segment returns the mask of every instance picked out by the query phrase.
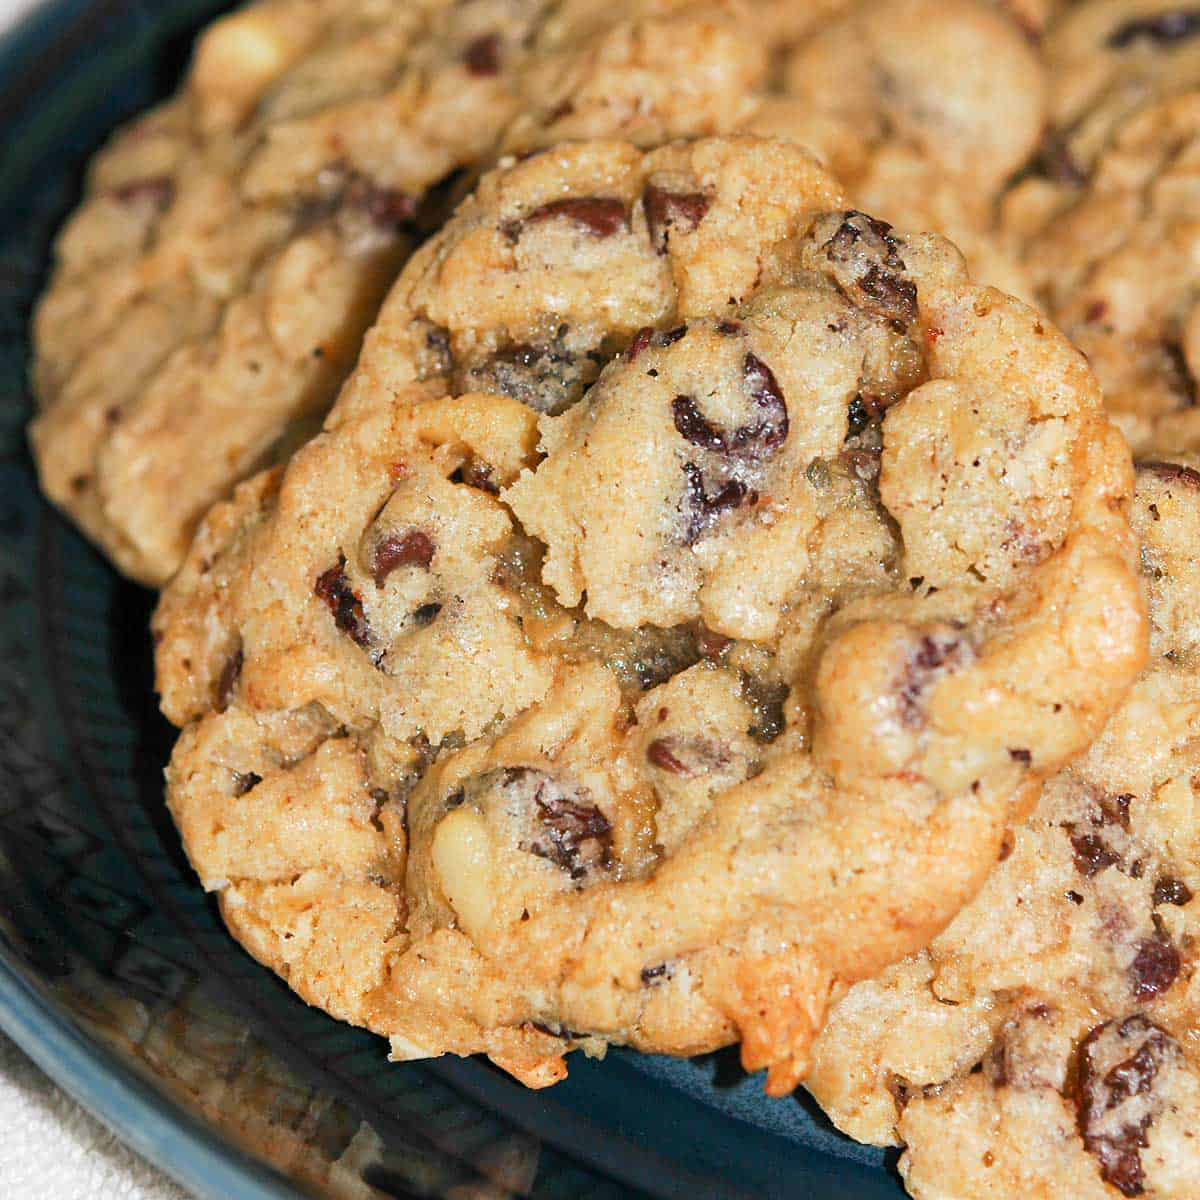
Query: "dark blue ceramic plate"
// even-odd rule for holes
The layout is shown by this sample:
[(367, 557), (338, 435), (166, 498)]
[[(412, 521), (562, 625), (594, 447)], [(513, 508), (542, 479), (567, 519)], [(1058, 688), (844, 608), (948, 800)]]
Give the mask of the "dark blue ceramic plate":
[(44, 274), (50, 235), (77, 197), (83, 163), (115, 125), (169, 90), (182, 69), (195, 28), (222, 7), (218, 0), (52, 0), (0, 42), (0, 1024), (59, 1082), (145, 1155), (203, 1197), (400, 1196), (583, 1198), (632, 1195), (896, 1200), (901, 1189), (881, 1154), (843, 1140), (802, 1098), (770, 1103), (727, 1053), (687, 1063), (616, 1053), (600, 1064), (574, 1058), (569, 1081), (546, 1093), (527, 1092), (482, 1062), (449, 1060), (400, 1066), (386, 1064), (383, 1042), (307, 1008), (230, 940), (188, 868), (161, 800), (161, 772), (172, 738), (154, 703), (146, 622), (153, 598), (119, 579), (37, 495), (24, 438), (28, 315)]

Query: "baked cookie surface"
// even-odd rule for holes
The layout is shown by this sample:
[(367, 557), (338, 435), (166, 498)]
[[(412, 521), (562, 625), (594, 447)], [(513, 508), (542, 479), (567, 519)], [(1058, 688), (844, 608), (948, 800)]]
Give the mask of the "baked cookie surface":
[(85, 201), (59, 237), (55, 275), (35, 317), (35, 384), (40, 410), (30, 430), (43, 488), (126, 573), (150, 585), (162, 585), (178, 568), (199, 517), (238, 480), (287, 455), (316, 430), (357, 355), (363, 334), (412, 246), (441, 220), (458, 173), (494, 155), (498, 141), (519, 153), (566, 137), (620, 136), (647, 143), (733, 128), (767, 69), (761, 28), (746, 23), (738, 4), (576, 0), (557, 5), (544, 0), (357, 0), (262, 0), (218, 22), (200, 38), (189, 76), (177, 97), (118, 135), (92, 165)]
[(900, 1168), (915, 1197), (1025, 1197), (1193, 1196), (1200, 1191), (1200, 1149), (1195, 1124), (1200, 1105), (1200, 993), (1196, 965), (1200, 880), (1195, 788), (1200, 729), (1200, 633), (1195, 610), (1200, 524), (1200, 474), (1186, 461), (1146, 461), (1139, 467), (1134, 515), (1151, 609), (1151, 660), (1126, 702), (1085, 757), (1046, 784), (1032, 819), (1015, 832), (1008, 852), (977, 897), (926, 951), (851, 989), (817, 1042), (809, 1085), (836, 1123), (859, 1140), (908, 1145)]
[(1197, 430), (1195, 408), (1200, 367), (1200, 222), (1197, 218), (1196, 168), (1200, 160), (1200, 93), (1199, 89), (1144, 107), (1116, 127), (1083, 186), (1030, 184), (1008, 199), (1009, 214), (1027, 225), (1023, 255), (1046, 310), (1088, 358), (1102, 385), (1107, 406), (1136, 451), (1150, 453), (1196, 445)]
[(783, 1094), (808, 1072), (811, 1040), (845, 986), (928, 942), (979, 888), (1027, 794), (1095, 737), (1144, 661), (1144, 618), (1126, 504), (1130, 465), (1082, 358), (1030, 308), (967, 281), (957, 252), (937, 236), (905, 236), (853, 209), (815, 162), (790, 144), (738, 137), (673, 144), (647, 153), (624, 141), (569, 144), (502, 165), (407, 264), (321, 436), (211, 512), (154, 619), (164, 711), (184, 729), (168, 772), (169, 802), (194, 865), (238, 938), (310, 1001), (390, 1037), (395, 1058), (481, 1051), (532, 1086), (562, 1078), (564, 1051), (618, 1043), (680, 1055), (741, 1041), (744, 1062)]

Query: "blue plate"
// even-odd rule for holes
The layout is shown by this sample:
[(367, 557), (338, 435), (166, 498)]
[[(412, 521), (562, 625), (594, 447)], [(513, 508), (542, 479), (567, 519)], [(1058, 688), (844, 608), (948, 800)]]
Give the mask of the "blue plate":
[(483, 1062), (455, 1060), (389, 1066), (382, 1041), (310, 1010), (231, 941), (186, 864), (160, 795), (172, 734), (156, 710), (146, 623), (153, 597), (124, 582), (38, 497), (24, 438), (29, 311), (45, 273), (49, 238), (76, 199), (85, 160), (116, 124), (166, 93), (181, 74), (195, 29), (223, 7), (214, 0), (52, 0), (0, 42), (0, 1025), (63, 1086), (150, 1159), (202, 1197), (364, 1196), (364, 1182), (379, 1196), (533, 1197), (684, 1196), (895, 1200), (902, 1192), (884, 1155), (844, 1140), (804, 1098), (770, 1102), (729, 1052), (686, 1063), (616, 1052), (601, 1064), (574, 1057), (569, 1081), (547, 1092), (529, 1093)]

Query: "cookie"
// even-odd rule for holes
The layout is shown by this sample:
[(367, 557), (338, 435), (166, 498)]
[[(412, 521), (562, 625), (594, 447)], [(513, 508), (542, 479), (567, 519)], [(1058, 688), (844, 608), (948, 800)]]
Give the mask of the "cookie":
[(566, 1050), (600, 1054), (608, 1044), (687, 1055), (741, 1040), (743, 1061), (781, 1095), (803, 1077), (830, 999), (933, 936), (982, 883), (1026, 794), (1095, 736), (1143, 662), (1144, 618), (1124, 500), (1132, 484), (1126, 448), (1105, 419), (1087, 366), (1051, 326), (1014, 299), (968, 284), (957, 252), (934, 235), (906, 236), (844, 204), (836, 184), (792, 144), (736, 137), (678, 143), (647, 153), (626, 142), (569, 143), (499, 168), (405, 267), (323, 432), (280, 471), (251, 481), (210, 515), (154, 618), (164, 712), (184, 728), (168, 772), (168, 800), (192, 861), (238, 939), (310, 1001), (389, 1037), (395, 1059), (481, 1052), (533, 1087), (562, 1078)]
[(1060, 17), (1051, 24), (1041, 44), (1050, 83), (1050, 117), (1042, 158), (1042, 169), (1051, 180), (1070, 186), (1083, 184), (1108, 143), (1114, 128), (1143, 107), (1200, 86), (1200, 16), (1194, 6), (1162, 0), (1090, 0), (1067, 6)]
[(1200, 1101), (1200, 990), (1197, 983), (1200, 871), (1195, 795), (1200, 727), (1200, 631), (1194, 599), (1200, 576), (1200, 474), (1186, 462), (1146, 461), (1138, 469), (1134, 516), (1150, 603), (1151, 658), (1129, 698), (1085, 757), (1046, 784), (1032, 819), (1018, 830), (982, 892), (926, 950), (849, 991), (818, 1041), (809, 1085), (839, 1127), (864, 1141), (908, 1144), (900, 1167), (914, 1196), (928, 1198), (1153, 1196), (1175, 1200), (1200, 1194), (1200, 1146), (1195, 1133)]
[(1193, 443), (1197, 381), (1200, 376), (1200, 307), (1196, 307), (1200, 271), (1200, 226), (1196, 219), (1195, 163), (1200, 160), (1200, 89), (1142, 109), (1117, 127), (1084, 188), (1059, 189), (1059, 199), (1026, 238), (1024, 255), (1044, 307), (1088, 358), (1101, 382), (1108, 407), (1133, 446), (1141, 452), (1168, 451)]
[(1045, 72), (1035, 48), (1016, 19), (981, 0), (859, 0), (819, 27), (786, 56), (783, 96), (768, 101), (752, 127), (758, 132), (790, 136), (814, 151), (846, 187), (855, 204), (903, 228), (936, 230), (949, 236), (967, 256), (973, 278), (1025, 297), (1030, 290), (1022, 272), (993, 234), (995, 201), (1006, 182), (1036, 151), (1045, 121)]
[(93, 163), (86, 200), (59, 238), (55, 276), (37, 312), (35, 382), (40, 410), (30, 432), (43, 488), (129, 576), (159, 586), (175, 572), (202, 513), (243, 477), (287, 455), (315, 431), (358, 354), (361, 338), (414, 242), (439, 219), (458, 173), (489, 156), (514, 116), (522, 117), (506, 144), (520, 152), (564, 138), (604, 134), (650, 143), (732, 127), (767, 69), (759, 32), (741, 24), (737, 4), (520, 0), (334, 4), (324, 0), (264, 0), (215, 24), (201, 39), (180, 96), (123, 132)]

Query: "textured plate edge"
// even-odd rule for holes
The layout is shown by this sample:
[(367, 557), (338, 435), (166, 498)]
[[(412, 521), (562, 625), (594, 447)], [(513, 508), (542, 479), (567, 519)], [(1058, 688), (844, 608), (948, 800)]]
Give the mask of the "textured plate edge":
[(283, 1177), (242, 1152), (136, 1076), (118, 1058), (91, 1038), (36, 990), (7, 961), (6, 951), (0, 946), (0, 1028), (57, 1085), (133, 1150), (201, 1200), (300, 1200), (304, 1193), (292, 1187)]

